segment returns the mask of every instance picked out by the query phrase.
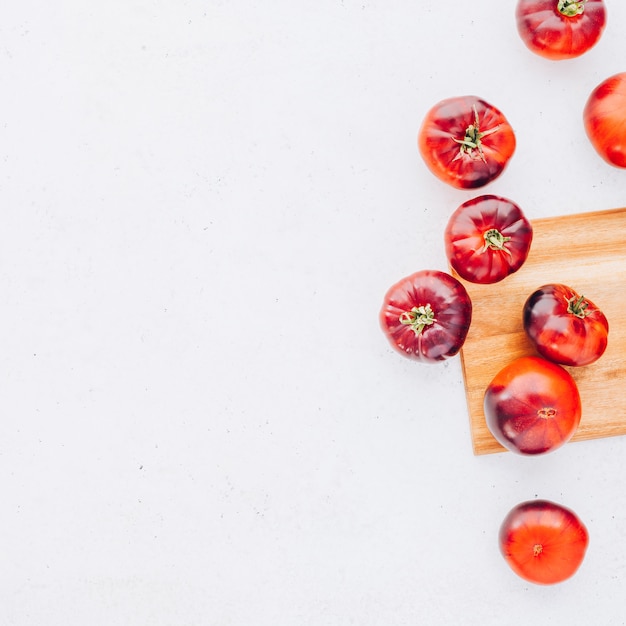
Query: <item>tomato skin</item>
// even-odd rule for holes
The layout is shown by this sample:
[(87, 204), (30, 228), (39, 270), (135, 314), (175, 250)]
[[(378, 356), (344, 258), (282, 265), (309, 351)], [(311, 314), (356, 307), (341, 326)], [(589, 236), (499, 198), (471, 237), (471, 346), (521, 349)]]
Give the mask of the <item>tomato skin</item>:
[(586, 527), (576, 514), (567, 507), (547, 500), (534, 500), (521, 503), (514, 507), (503, 520), (499, 532), (499, 545), (501, 553), (513, 571), (522, 578), (532, 583), (547, 585), (563, 582), (575, 574), (584, 559), (589, 542), (589, 535)]
[[(515, 151), (516, 141), (513, 129), (500, 110), (476, 96), (465, 96), (445, 99), (433, 106), (427, 113), (418, 132), (418, 148), (425, 163), (432, 173), (442, 181), (456, 188), (465, 189), (482, 187), (496, 178), (501, 174)], [(480, 135), (479, 148), (469, 149), (465, 143), (469, 130), (477, 128)]]
[(626, 71), (611, 76), (598, 85), (591, 93), (586, 103), (583, 113), (583, 120), (586, 133), (592, 145), (598, 154), (610, 165), (621, 168), (626, 168)]
[(581, 403), (579, 391), (573, 378), (563, 367), (539, 357), (525, 356), (516, 359), (500, 370), (488, 386), (484, 396), (484, 410), (487, 426), (496, 440), (510, 451), (524, 455), (539, 455), (556, 450), (570, 439), (578, 427), (581, 416)]
[(583, 3), (571, 1), (565, 4), (580, 5), (582, 12), (577, 15), (569, 16), (560, 11), (558, 0), (518, 0), (516, 8), (516, 17), (518, 33), (526, 46), (534, 53), (551, 60), (560, 60), (576, 58), (589, 50), (599, 41), (606, 24), (606, 8), (603, 0), (587, 0)]
[[(527, 335), (539, 353), (545, 358), (560, 364), (570, 366), (585, 366), (597, 361), (607, 349), (609, 326), (605, 315), (589, 300), (580, 296), (570, 287), (560, 284), (548, 284), (536, 290), (528, 297), (523, 309), (523, 324)], [(570, 310), (569, 302), (582, 304), (583, 310), (580, 317)]]
[[(456, 355), (463, 345), (471, 322), (472, 304), (465, 288), (457, 279), (447, 273), (436, 270), (422, 270), (402, 279), (390, 288), (385, 295), (379, 318), (382, 329), (393, 348), (406, 357), (422, 362), (431, 363), (443, 360)], [(427, 306), (432, 310), (432, 320), (418, 332), (416, 326), (409, 323), (412, 309)]]
[(456, 273), (464, 279), (473, 283), (488, 284), (498, 282), (515, 272), (523, 265), (529, 253), (533, 234), (532, 226), (518, 205), (503, 197), (494, 195), (483, 195), (462, 203), (451, 216), (446, 227), (444, 235), (445, 248), (449, 263)]

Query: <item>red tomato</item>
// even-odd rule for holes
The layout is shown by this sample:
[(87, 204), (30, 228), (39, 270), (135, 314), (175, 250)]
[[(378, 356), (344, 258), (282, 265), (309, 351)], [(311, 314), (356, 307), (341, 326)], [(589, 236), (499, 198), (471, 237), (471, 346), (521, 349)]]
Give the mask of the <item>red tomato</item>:
[(499, 533), (499, 542), (501, 553), (514, 572), (526, 580), (538, 584), (555, 584), (570, 578), (579, 568), (584, 558), (589, 543), (588, 532), (585, 526), (575, 513), (562, 505), (546, 500), (535, 500), (522, 503), (514, 507), (508, 514), (501, 525)]
[(619, 168), (626, 168), (626, 71), (608, 78), (595, 88), (588, 99), (583, 114), (584, 125), (588, 137), (595, 150), (608, 163)]
[(421, 155), (430, 171), (444, 182), (461, 189), (482, 187), (500, 175), (514, 152), (516, 144), (515, 135), (506, 118), (497, 108), (474, 96), (448, 98), (435, 105), (426, 115), (418, 134), (418, 145)]
[(390, 288), (385, 296), (380, 315), (381, 326), (392, 346), (405, 356), (422, 362), (433, 362), (445, 359), (457, 354), (464, 343), (471, 321), (472, 307), (470, 299), (464, 287), (457, 279), (446, 273), (435, 270), (423, 270), (406, 277)]
[(550, 60), (560, 60), (578, 57), (587, 51), (598, 42), (606, 25), (606, 10), (603, 0), (519, 0), (516, 9), (517, 28), (522, 40), (531, 51)]
[(445, 249), (450, 265), (463, 279), (475, 283), (489, 284), (500, 281), (520, 268), (528, 256), (533, 234), (532, 226), (519, 207), (511, 201), (495, 195), (483, 195), (461, 204), (449, 219), (444, 235)]
[(604, 314), (589, 300), (579, 295), (570, 287), (560, 284), (549, 284), (538, 289), (529, 296), (523, 308), (523, 324), (527, 335), (539, 353), (547, 359), (567, 366), (582, 366), (591, 364), (600, 358), (606, 349), (608, 340), (608, 322)]
[(484, 398), (484, 412), (488, 428), (499, 443), (511, 451), (526, 455), (542, 454), (557, 449), (569, 440), (578, 427), (581, 416), (581, 403), (578, 388), (572, 376), (562, 367), (539, 357), (525, 356), (514, 360), (497, 374), (488, 386)]

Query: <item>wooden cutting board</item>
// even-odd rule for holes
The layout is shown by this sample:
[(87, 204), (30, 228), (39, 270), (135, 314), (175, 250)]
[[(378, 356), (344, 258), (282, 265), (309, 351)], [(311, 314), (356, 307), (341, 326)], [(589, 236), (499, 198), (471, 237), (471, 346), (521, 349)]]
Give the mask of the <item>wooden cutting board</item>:
[(537, 354), (526, 337), (522, 323), (522, 310), (527, 297), (536, 289), (545, 284), (557, 282), (568, 285), (595, 303), (605, 314), (609, 322), (608, 349), (596, 363), (580, 368), (566, 367), (578, 384), (582, 405), (582, 416), (579, 428), (571, 442), (626, 434), (626, 208), (606, 211), (532, 220), (534, 232), (531, 250), (525, 263), (518, 272), (493, 285), (477, 285), (461, 280), (473, 301), (472, 324), (461, 354), (474, 454), (478, 455), (506, 451), (488, 431), (483, 412), (483, 396), (486, 388), (497, 372), (516, 357)]

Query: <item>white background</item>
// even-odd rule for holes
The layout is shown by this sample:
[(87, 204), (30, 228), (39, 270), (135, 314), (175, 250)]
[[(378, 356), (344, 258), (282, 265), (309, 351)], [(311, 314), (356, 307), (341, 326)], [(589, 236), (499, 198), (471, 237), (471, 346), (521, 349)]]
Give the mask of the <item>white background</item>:
[[(517, 151), (502, 177), (482, 190), (513, 198), (531, 218), (625, 206), (626, 172), (609, 167), (591, 150), (580, 120), (586, 97), (601, 80), (626, 68), (626, 2), (608, 1), (608, 27), (596, 48), (577, 60), (551, 63), (528, 52), (516, 33), (513, 2), (418, 2), (379, 0), (254, 1), (130, 0), (49, 2), (24, 0), (0, 8), (0, 307), (3, 319), (0, 354), (0, 625), (5, 626), (205, 626), (361, 626), (535, 624), (625, 625), (626, 519), (625, 438), (571, 444), (548, 456), (529, 459), (509, 454), (473, 456), (459, 357), (434, 366), (412, 363), (391, 350), (377, 324), (382, 297), (391, 283), (420, 268), (446, 269), (441, 233), (452, 210), (478, 192), (459, 192), (434, 179), (419, 158), (415, 137), (424, 113), (440, 98), (476, 94), (502, 109), (517, 133)], [(497, 528), (512, 505), (539, 496), (572, 507), (587, 524), (591, 538), (586, 560), (576, 576), (562, 585), (537, 588), (512, 574), (497, 550)]]

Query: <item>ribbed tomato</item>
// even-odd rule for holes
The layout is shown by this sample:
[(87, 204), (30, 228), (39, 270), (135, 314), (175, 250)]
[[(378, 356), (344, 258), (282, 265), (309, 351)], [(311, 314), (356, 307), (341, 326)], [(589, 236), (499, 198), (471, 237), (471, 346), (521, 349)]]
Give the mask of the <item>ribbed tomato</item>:
[(499, 544), (501, 553), (514, 572), (529, 582), (546, 585), (559, 583), (568, 579), (578, 570), (584, 559), (589, 541), (587, 528), (576, 514), (567, 507), (547, 500), (534, 500), (518, 504), (506, 516), (499, 530)]
[(581, 416), (581, 399), (576, 383), (570, 374), (561, 366), (539, 357), (525, 356), (516, 359), (500, 370), (489, 384), (484, 396), (484, 413), (489, 430), (497, 441), (508, 450), (525, 455), (536, 455), (556, 450), (569, 440), (577, 430)]
[(445, 250), (451, 266), (461, 278), (474, 283), (489, 284), (500, 281), (520, 268), (526, 260), (531, 246), (533, 231), (532, 226), (518, 205), (508, 199), (494, 195), (483, 195), (467, 201), (460, 205), (451, 216), (444, 233)]
[(463, 345), (471, 322), (472, 306), (469, 296), (463, 285), (455, 278), (447, 273), (436, 270), (422, 270), (404, 278), (390, 288), (386, 294), (380, 314), (381, 327), (394, 349), (409, 358), (425, 362), (434, 362), (443, 360), (457, 354)]
[(611, 165), (622, 168), (626, 168), (626, 71), (607, 78), (594, 89), (587, 100), (583, 113), (584, 126), (588, 137), (593, 147), (604, 160)]
[(517, 28), (521, 39), (532, 52), (551, 60), (559, 60), (575, 58), (585, 53), (599, 41), (606, 24), (606, 11), (604, 0), (519, 0), (516, 9)]
[(432, 173), (444, 182), (454, 187), (462, 189), (482, 187), (500, 175), (515, 151), (516, 141), (513, 129), (500, 110), (480, 98), (473, 96), (446, 98), (428, 110), (418, 133), (418, 147), (423, 160)]
[(609, 324), (603, 312), (588, 299), (580, 295), (570, 287), (562, 284), (549, 284), (541, 287), (532, 293), (526, 301), (523, 310), (523, 325), (527, 335), (539, 353), (544, 357), (554, 362), (569, 366), (585, 366), (597, 361), (605, 351), (608, 343)]

